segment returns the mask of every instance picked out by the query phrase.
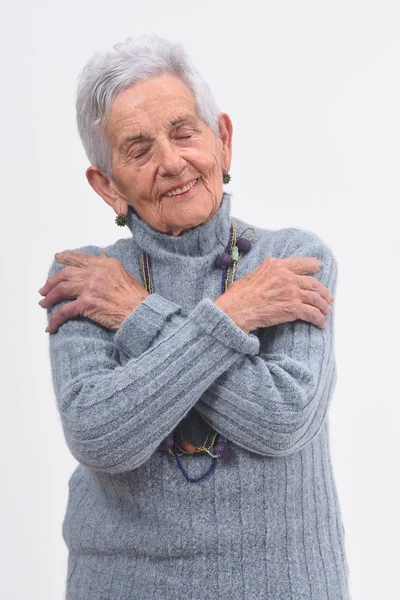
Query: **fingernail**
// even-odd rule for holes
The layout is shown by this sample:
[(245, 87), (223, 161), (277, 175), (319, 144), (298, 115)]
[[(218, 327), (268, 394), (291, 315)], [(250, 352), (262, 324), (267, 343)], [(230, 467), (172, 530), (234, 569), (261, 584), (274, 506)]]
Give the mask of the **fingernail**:
[(41, 305), (43, 301), (43, 299), (39, 301), (38, 304)]
[(45, 330), (45, 332), (49, 332), (49, 326), (47, 326)]

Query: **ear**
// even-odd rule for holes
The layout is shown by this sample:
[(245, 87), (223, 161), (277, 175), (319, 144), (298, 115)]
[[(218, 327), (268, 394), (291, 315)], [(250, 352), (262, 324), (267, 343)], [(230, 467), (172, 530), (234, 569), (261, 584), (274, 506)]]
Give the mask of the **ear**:
[(231, 166), (232, 150), (232, 140), (233, 128), (231, 119), (227, 113), (220, 113), (218, 117), (218, 124), (220, 136), (222, 143), (222, 164), (225, 172), (228, 172)]
[(111, 180), (99, 169), (92, 164), (86, 171), (86, 177), (89, 183), (96, 193), (103, 198), (106, 203), (111, 206), (117, 215), (123, 215), (127, 216), (128, 212), (128, 202), (119, 191), (115, 183)]

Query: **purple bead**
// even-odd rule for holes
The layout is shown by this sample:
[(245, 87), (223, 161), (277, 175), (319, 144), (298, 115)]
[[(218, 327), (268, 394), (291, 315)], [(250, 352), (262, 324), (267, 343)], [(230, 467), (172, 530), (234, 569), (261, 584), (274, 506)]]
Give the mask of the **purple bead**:
[(221, 458), (225, 458), (229, 456), (230, 452), (229, 445), (227, 442), (219, 442), (214, 446), (213, 450), (213, 454), (216, 455)]
[(240, 252), (246, 253), (250, 250), (251, 246), (251, 242), (252, 241), (247, 238), (243, 237), (239, 237), (236, 241), (236, 245), (238, 248)]
[(222, 253), (217, 255), (215, 263), (218, 267), (223, 268), (227, 268), (231, 263), (231, 256), (227, 253)]
[(171, 436), (167, 436), (161, 443), (158, 448), (162, 451), (167, 451), (173, 448), (173, 437)]

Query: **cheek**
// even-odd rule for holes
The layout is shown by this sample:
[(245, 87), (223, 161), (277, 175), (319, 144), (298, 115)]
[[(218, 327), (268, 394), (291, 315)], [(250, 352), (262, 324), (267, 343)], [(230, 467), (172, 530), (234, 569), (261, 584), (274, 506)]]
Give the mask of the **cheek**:
[(153, 184), (152, 175), (148, 169), (144, 168), (140, 169), (127, 169), (124, 174), (124, 178), (125, 184), (131, 193), (139, 195), (145, 194), (147, 195)]
[(198, 152), (192, 155), (192, 164), (205, 176), (214, 176), (214, 173), (219, 171), (221, 168), (221, 158), (218, 152), (214, 148), (213, 150)]

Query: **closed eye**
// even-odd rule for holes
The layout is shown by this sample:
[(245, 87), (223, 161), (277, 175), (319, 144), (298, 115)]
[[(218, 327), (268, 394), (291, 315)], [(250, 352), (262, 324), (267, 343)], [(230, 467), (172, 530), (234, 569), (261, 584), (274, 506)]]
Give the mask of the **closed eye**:
[(147, 150), (144, 151), (134, 157), (137, 159), (140, 158), (146, 154)]

